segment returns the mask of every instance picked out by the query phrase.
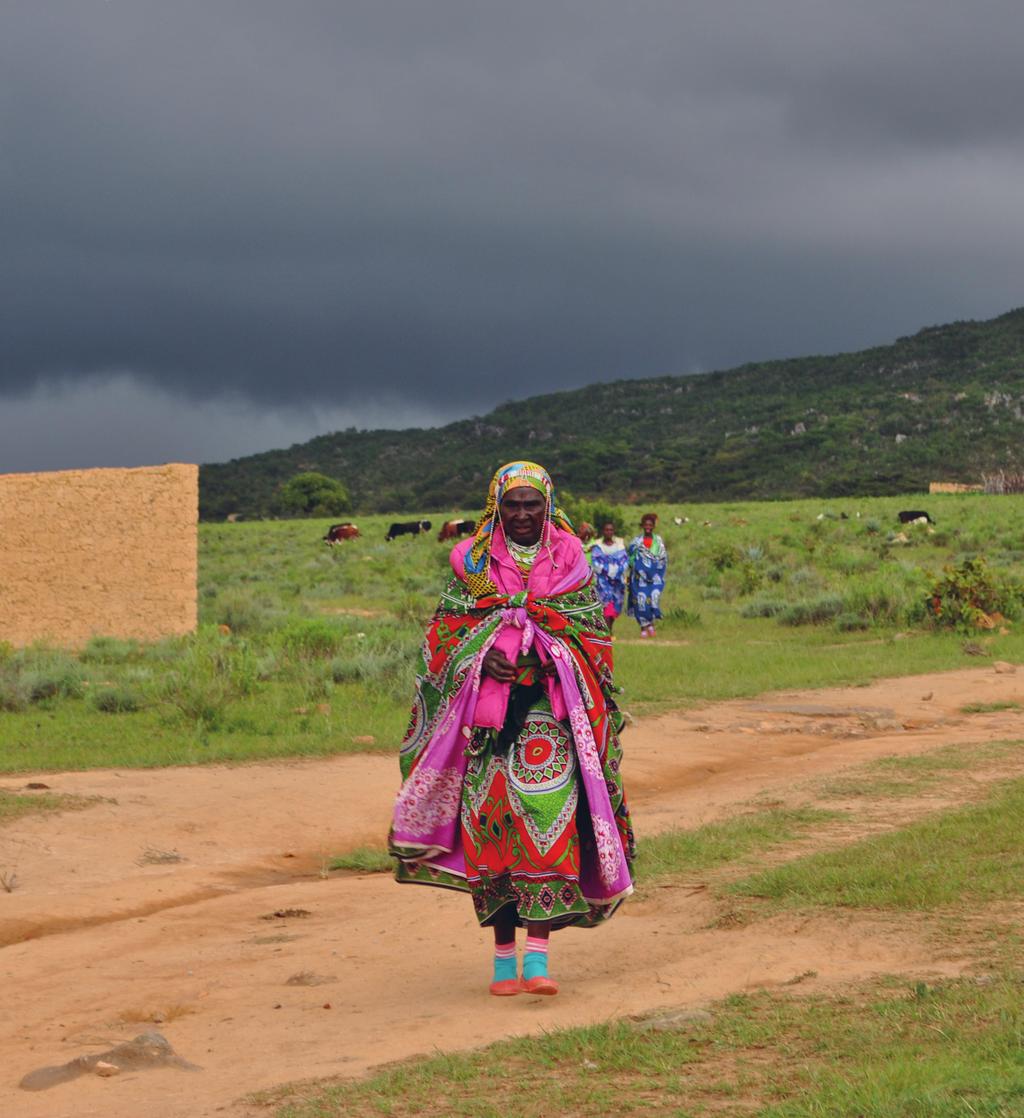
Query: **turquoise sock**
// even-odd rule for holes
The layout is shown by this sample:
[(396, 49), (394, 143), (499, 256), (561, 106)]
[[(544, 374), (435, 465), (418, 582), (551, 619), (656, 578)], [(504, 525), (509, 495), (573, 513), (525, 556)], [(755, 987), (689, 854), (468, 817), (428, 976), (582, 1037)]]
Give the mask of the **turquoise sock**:
[(497, 945), (494, 962), (494, 982), (513, 981), (517, 979), (517, 968), (514, 942), (510, 945)]
[(536, 937), (528, 937), (523, 960), (523, 977), (527, 980), (538, 977), (548, 977), (548, 956), (547, 952), (548, 944), (547, 940)]

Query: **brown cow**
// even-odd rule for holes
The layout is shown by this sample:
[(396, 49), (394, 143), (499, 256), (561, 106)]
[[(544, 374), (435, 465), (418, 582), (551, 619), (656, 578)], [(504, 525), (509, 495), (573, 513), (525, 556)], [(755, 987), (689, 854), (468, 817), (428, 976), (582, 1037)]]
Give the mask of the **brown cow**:
[(329, 528), (327, 533), (323, 538), (324, 542), (331, 546), (335, 545), (343, 540), (359, 538), (359, 529), (354, 523), (348, 522), (333, 525)]
[(437, 538), (442, 542), (457, 539), (471, 532), (474, 527), (474, 521), (467, 519), (455, 519), (443, 523)]

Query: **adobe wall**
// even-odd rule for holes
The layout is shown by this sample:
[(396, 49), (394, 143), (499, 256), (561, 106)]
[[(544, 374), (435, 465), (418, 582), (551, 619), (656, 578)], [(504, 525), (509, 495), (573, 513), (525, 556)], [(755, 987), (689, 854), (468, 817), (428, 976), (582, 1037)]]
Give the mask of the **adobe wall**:
[(99, 469), (0, 475), (0, 639), (20, 646), (38, 640), (64, 647), (81, 647), (93, 634), (147, 640), (194, 631), (197, 619), (198, 466), (175, 464), (133, 469)]

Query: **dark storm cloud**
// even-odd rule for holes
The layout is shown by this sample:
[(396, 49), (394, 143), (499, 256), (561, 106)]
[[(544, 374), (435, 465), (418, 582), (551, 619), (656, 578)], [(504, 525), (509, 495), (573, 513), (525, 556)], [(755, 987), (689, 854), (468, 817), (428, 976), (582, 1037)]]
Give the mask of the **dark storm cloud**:
[(38, 400), (47, 383), (81, 387), (119, 373), (186, 400), (249, 399), (265, 406), (316, 407), (375, 422), (380, 402), (401, 397), (426, 415), (462, 414), (510, 397), (619, 376), (683, 372), (759, 358), (864, 346), (942, 319), (996, 314), (1020, 302), (1021, 248), (1007, 234), (1019, 214), (1022, 7), (1012, 3), (752, 2), (535, 3), (229, 0), (14, 0), (0, 16), (0, 297), (3, 337), (0, 392)]

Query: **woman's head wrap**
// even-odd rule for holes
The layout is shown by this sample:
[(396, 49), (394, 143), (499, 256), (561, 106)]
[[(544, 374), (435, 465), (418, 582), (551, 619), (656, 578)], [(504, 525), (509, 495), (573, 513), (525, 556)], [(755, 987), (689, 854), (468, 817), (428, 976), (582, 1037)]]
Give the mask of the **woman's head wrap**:
[(550, 527), (553, 523), (570, 532), (574, 531), (571, 521), (558, 506), (553, 484), (546, 470), (536, 463), (525, 461), (513, 461), (498, 469), (490, 482), (485, 509), (475, 529), (473, 546), (465, 553), (464, 566), (466, 582), (474, 597), (478, 599), (498, 594), (498, 589), (489, 576), (492, 537), (498, 522), (498, 509), (505, 494), (512, 489), (525, 486), (536, 489), (544, 495), (546, 503), (544, 524), (541, 535), (542, 543), (550, 543)]

